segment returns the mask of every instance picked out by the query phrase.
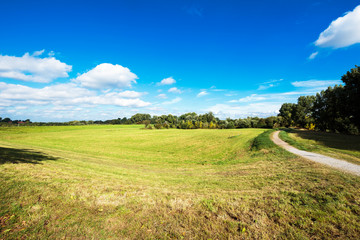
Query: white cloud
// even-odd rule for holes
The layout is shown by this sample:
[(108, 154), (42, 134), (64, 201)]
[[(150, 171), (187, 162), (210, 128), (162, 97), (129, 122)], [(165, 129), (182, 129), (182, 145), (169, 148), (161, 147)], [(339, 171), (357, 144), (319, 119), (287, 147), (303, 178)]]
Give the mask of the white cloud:
[(360, 42), (360, 4), (352, 11), (347, 12), (344, 16), (338, 18), (331, 23), (327, 29), (322, 32), (319, 36), (319, 38), (315, 41), (315, 45), (321, 47), (325, 47), (340, 48), (349, 46)]
[(260, 85), (258, 89), (259, 90), (266, 90), (267, 89), (276, 86), (273, 84), (270, 84), (266, 85)]
[(183, 99), (179, 97), (176, 98), (170, 101), (163, 102), (162, 104), (165, 105), (169, 105), (177, 103), (181, 101)]
[(127, 87), (131, 87), (131, 83), (136, 83), (136, 79), (139, 78), (127, 68), (120, 65), (115, 65), (107, 63), (102, 63), (89, 71), (77, 77), (74, 81), (81, 84), (82, 86), (95, 89), (99, 89), (114, 88), (118, 87), (120, 88)]
[(296, 102), (296, 101), (299, 96), (312, 95), (322, 90), (327, 88), (327, 84), (325, 87), (325, 85), (321, 87), (317, 86), (316, 88), (305, 88), (304, 90), (300, 91), (294, 91), (278, 93), (264, 94), (253, 94), (249, 96), (235, 100), (227, 101), (230, 103), (253, 104), (253, 102), (267, 103), (272, 102)]
[(43, 53), (43, 50), (35, 52), (31, 57), (28, 52), (21, 57), (10, 56), (6, 56), (0, 55), (0, 78), (7, 78), (25, 81), (38, 82), (43, 83), (47, 83), (52, 81), (58, 78), (67, 77), (72, 68), (72, 66), (66, 64), (58, 60), (53, 57), (48, 57), (42, 58), (36, 57)]
[(337, 84), (341, 84), (341, 81), (339, 80), (309, 80), (305, 81), (296, 81), (291, 83), (293, 86), (298, 87), (315, 88), (327, 87), (328, 86)]
[(95, 95), (95, 93), (83, 88), (77, 87), (74, 83), (63, 84), (59, 84), (42, 88), (33, 88), (22, 85), (8, 84), (0, 81), (0, 99), (3, 100), (27, 101), (32, 100), (40, 101), (40, 102), (44, 101), (46, 102), (54, 100), (75, 98), (84, 96)]
[(15, 106), (18, 104), (31, 106), (38, 105), (47, 105), (51, 104), (60, 106), (69, 105), (87, 104), (94, 105), (109, 105), (127, 107), (143, 107), (148, 106), (151, 104), (138, 98), (144, 93), (139, 93), (134, 91), (114, 92), (98, 95), (95, 91), (91, 91), (87, 89), (76, 86), (74, 83), (59, 84), (42, 88), (33, 88), (21, 85), (8, 84), (0, 81), (0, 102), (2, 102), (4, 106)]
[(160, 94), (156, 96), (158, 97), (156, 98), (165, 99), (167, 98), (166, 94)]
[(162, 82), (157, 83), (157, 85), (170, 85), (176, 83), (176, 81), (177, 80), (173, 79), (173, 77), (168, 77), (170, 78), (166, 78), (161, 81)]
[(272, 80), (265, 82), (261, 83), (259, 87), (258, 86), (258, 90), (265, 90), (269, 88), (274, 87), (280, 84), (278, 83), (284, 80), (282, 79), (274, 79), (276, 80)]
[(168, 92), (173, 93), (177, 93), (181, 94), (183, 92), (181, 90), (175, 87), (171, 88), (168, 90)]
[(316, 52), (312, 53), (308, 58), (310, 60), (314, 59), (318, 54), (317, 50)]
[(144, 93), (133, 91), (127, 91), (129, 90), (122, 92), (118, 93), (119, 98), (120, 97), (131, 98), (138, 98), (142, 96), (143, 94), (144, 96)]
[(34, 56), (39, 56), (43, 54), (45, 50), (43, 49), (44, 50), (36, 51), (32, 54), (32, 56), (36, 57)]
[(266, 97), (257, 95), (258, 94), (252, 94), (252, 95), (244, 97), (245, 98), (241, 98), (237, 100), (232, 100), (228, 102), (230, 102), (234, 103), (235, 102), (250, 102), (257, 101), (266, 100)]
[(272, 102), (268, 102), (264, 103), (254, 103), (243, 106), (233, 106), (225, 104), (217, 104), (207, 109), (206, 111), (210, 111), (214, 113), (217, 117), (224, 118), (228, 117), (235, 118), (242, 118), (250, 116), (254, 116), (263, 117), (273, 116), (277, 115), (282, 103)]
[(197, 97), (201, 97), (209, 94), (209, 93), (205, 91), (201, 91), (198, 95), (197, 93)]

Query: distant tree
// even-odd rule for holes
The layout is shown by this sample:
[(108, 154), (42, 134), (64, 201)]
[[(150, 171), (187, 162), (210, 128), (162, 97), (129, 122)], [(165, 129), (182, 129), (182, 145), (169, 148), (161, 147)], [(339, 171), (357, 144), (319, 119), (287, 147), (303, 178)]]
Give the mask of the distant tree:
[(265, 120), (266, 128), (273, 128), (277, 121), (277, 117), (271, 116), (272, 117), (267, 117)]
[(238, 119), (237, 124), (237, 126), (235, 127), (242, 128), (249, 128), (251, 127), (251, 123), (249, 119)]
[(260, 118), (256, 125), (257, 128), (266, 128), (267, 127), (265, 119), (261, 118)]
[(7, 122), (5, 123), (11, 122), (11, 119), (7, 117), (3, 119), (2, 122)]
[(138, 113), (134, 115), (130, 118), (130, 122), (132, 123), (139, 124), (143, 124), (143, 121), (148, 120), (152, 119), (151, 118), (151, 115), (149, 114), (144, 114)]
[(210, 112), (200, 115), (199, 116), (199, 120), (203, 122), (217, 122), (217, 120), (212, 112)]
[(150, 124), (150, 120), (144, 120), (145, 128), (148, 128)]
[(234, 129), (235, 127), (234, 121), (227, 121), (226, 128), (229, 129)]

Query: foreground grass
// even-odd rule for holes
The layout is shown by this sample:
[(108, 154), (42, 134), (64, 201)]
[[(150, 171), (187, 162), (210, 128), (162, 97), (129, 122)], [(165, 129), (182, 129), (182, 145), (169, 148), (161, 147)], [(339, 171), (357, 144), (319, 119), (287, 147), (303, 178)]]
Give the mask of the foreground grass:
[(280, 132), (280, 138), (292, 145), (302, 150), (315, 152), (326, 155), (332, 157), (343, 159), (356, 164), (360, 164), (360, 136), (349, 135), (332, 133), (320, 132), (301, 130), (291, 129), (287, 129)]
[(360, 238), (359, 178), (310, 162), (297, 158), (272, 144), (267, 137), (270, 132), (260, 129), (224, 130), (140, 130), (138, 126), (86, 126), (82, 127), (56, 127), (12, 128), (0, 129), (0, 238), (77, 238), (180, 239), (199, 238), (225, 239), (258, 238), (265, 239), (286, 238)]

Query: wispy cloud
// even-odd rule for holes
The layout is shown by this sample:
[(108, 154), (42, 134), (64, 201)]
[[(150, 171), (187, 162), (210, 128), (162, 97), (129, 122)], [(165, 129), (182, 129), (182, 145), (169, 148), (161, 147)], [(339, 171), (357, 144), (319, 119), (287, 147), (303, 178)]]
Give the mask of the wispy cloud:
[(183, 99), (179, 97), (176, 97), (176, 98), (170, 101), (163, 102), (162, 104), (165, 105), (169, 105), (177, 103), (181, 101)]
[(318, 55), (318, 51), (314, 52), (307, 58), (310, 60), (316, 59), (314, 58)]
[(275, 79), (277, 80), (273, 80), (261, 83), (257, 90), (265, 90), (276, 86), (280, 84), (278, 83), (284, 80), (282, 79)]
[(159, 94), (155, 97), (162, 99), (166, 99), (167, 97), (167, 95), (165, 94)]
[(269, 102), (271, 103), (265, 102), (267, 103), (254, 103), (248, 104), (244, 106), (236, 106), (224, 104), (217, 104), (205, 110), (213, 112), (217, 117), (224, 118), (228, 117), (235, 118), (242, 118), (250, 116), (254, 116), (265, 117), (277, 115), (282, 103), (278, 102)]
[(200, 97), (210, 94), (206, 91), (202, 91), (196, 95), (198, 96), (196, 97)]
[(228, 101), (232, 103), (238, 102), (242, 103), (240, 102), (250, 102), (257, 101), (266, 100), (266, 97), (257, 95), (258, 94), (252, 94), (252, 95), (242, 98), (241, 98), (237, 100), (234, 100)]
[(292, 85), (296, 87), (313, 88), (320, 88), (329, 86), (337, 84), (341, 84), (341, 80), (308, 80), (306, 81), (296, 81), (291, 83)]

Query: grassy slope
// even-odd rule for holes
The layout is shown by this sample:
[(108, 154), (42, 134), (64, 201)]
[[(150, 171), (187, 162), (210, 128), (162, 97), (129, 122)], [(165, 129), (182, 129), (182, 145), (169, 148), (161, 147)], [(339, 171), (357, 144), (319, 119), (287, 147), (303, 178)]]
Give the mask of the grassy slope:
[[(60, 127), (10, 128), (0, 129), (0, 234), (0, 238), (63, 238), (128, 238), (132, 239), (201, 238), (311, 238), (356, 238), (360, 236), (359, 178), (344, 174), (317, 164), (299, 159), (268, 142), (268, 132), (259, 129), (225, 130), (140, 130), (138, 126), (86, 126), (82, 127)], [(250, 144), (256, 136), (256, 142), (250, 151)]]
[(333, 157), (343, 159), (356, 164), (360, 164), (360, 136), (348, 135), (332, 133), (317, 132), (311, 131), (301, 130), (289, 129), (280, 133), (280, 138), (292, 145), (302, 150), (315, 152), (319, 153)]

